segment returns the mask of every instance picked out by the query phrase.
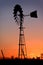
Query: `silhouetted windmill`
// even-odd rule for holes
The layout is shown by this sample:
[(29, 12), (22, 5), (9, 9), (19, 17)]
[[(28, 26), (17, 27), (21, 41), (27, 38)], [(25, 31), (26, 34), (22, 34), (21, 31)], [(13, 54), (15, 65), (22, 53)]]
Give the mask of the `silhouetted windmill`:
[(16, 5), (15, 6), (13, 11), (15, 12), (13, 12), (15, 21), (20, 27), (19, 26), (20, 31), (19, 38), (19, 47), (18, 54), (18, 58), (22, 58), (20, 59), (25, 58), (27, 58), (27, 54), (25, 41), (24, 32), (23, 21), (25, 16), (30, 16), (34, 18), (37, 18), (37, 11), (36, 10), (32, 12), (28, 15), (24, 15), (23, 12), (23, 11), (20, 5), (18, 4)]

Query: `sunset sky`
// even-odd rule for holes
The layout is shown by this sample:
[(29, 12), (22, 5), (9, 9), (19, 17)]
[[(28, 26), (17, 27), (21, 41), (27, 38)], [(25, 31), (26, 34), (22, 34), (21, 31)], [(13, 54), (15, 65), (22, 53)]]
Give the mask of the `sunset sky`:
[(23, 9), (23, 13), (25, 14), (29, 14), (31, 12), (35, 10), (37, 10), (37, 12), (38, 18), (32, 18), (29, 16), (30, 17), (25, 17), (24, 20), (24, 24), (25, 30), (24, 28), (25, 40), (27, 50), (27, 54), (28, 58), (31, 57), (41, 56), (40, 55), (42, 52), (43, 54), (43, 0), (0, 0), (0, 57), (2, 57), (1, 50), (2, 49), (4, 53), (5, 57), (9, 57), (14, 56), (14, 58), (18, 56), (18, 50), (19, 36), (19, 27), (15, 22), (13, 15), (13, 10), (15, 5), (17, 4), (21, 5), (22, 9)]

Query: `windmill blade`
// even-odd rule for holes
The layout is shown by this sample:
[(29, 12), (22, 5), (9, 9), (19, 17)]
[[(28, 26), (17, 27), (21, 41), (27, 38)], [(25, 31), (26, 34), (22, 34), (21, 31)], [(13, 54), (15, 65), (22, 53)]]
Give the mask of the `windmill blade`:
[(37, 10), (34, 11), (30, 13), (30, 16), (34, 18), (38, 18), (37, 14)]

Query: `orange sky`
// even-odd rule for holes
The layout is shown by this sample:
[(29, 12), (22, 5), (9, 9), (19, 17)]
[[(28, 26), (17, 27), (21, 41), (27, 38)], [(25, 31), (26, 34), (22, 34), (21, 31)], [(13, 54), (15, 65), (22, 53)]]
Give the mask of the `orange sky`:
[[(25, 37), (26, 46), (27, 50), (27, 54), (28, 58), (31, 57), (41, 56), (40, 55), (42, 52), (43, 54), (43, 37), (42, 33), (43, 35), (43, 30), (40, 31), (40, 27), (39, 28), (36, 28), (36, 25), (39, 26), (37, 25), (41, 26), (39, 25), (41, 24), (34, 24), (36, 23), (33, 24), (29, 23), (29, 27), (27, 24), (24, 24), (28, 26), (24, 26), (26, 27), (24, 31)], [(8, 30), (6, 30), (7, 26), (5, 29), (5, 31), (0, 34), (2, 34), (1, 36), (1, 40), (0, 44), (1, 42), (0, 46), (0, 50), (2, 49), (4, 53), (5, 57), (11, 57), (12, 56), (17, 57), (18, 55), (18, 46), (19, 40), (18, 42), (19, 38), (19, 30), (17, 26), (16, 29), (13, 27), (12, 27), (12, 31), (10, 27), (8, 32)], [(0, 53), (1, 58), (2, 57), (1, 52)], [(11, 27), (11, 24), (8, 25), (10, 25)], [(38, 21), (38, 23), (39, 23), (39, 22)], [(13, 28), (14, 28), (14, 29), (13, 30)], [(3, 34), (4, 33), (4, 36)], [(17, 35), (16, 36), (16, 34), (17, 34)], [(2, 42), (2, 40), (3, 40), (3, 41)], [(12, 26), (13, 24), (14, 25), (13, 23)]]

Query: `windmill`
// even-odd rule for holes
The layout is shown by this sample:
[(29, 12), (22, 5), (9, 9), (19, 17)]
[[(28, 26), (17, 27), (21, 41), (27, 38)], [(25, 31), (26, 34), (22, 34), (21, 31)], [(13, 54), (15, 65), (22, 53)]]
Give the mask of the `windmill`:
[(24, 34), (24, 29), (23, 24), (24, 20), (23, 22), (25, 16), (30, 16), (34, 18), (37, 18), (37, 10), (36, 10), (32, 12), (28, 15), (24, 15), (23, 12), (23, 11), (20, 5), (18, 4), (16, 4), (13, 10), (14, 17), (15, 21), (20, 27), (19, 28), (20, 32), (19, 37), (19, 47), (18, 54), (18, 58), (22, 58), (20, 59), (25, 58), (27, 58), (27, 52), (26, 47)]

